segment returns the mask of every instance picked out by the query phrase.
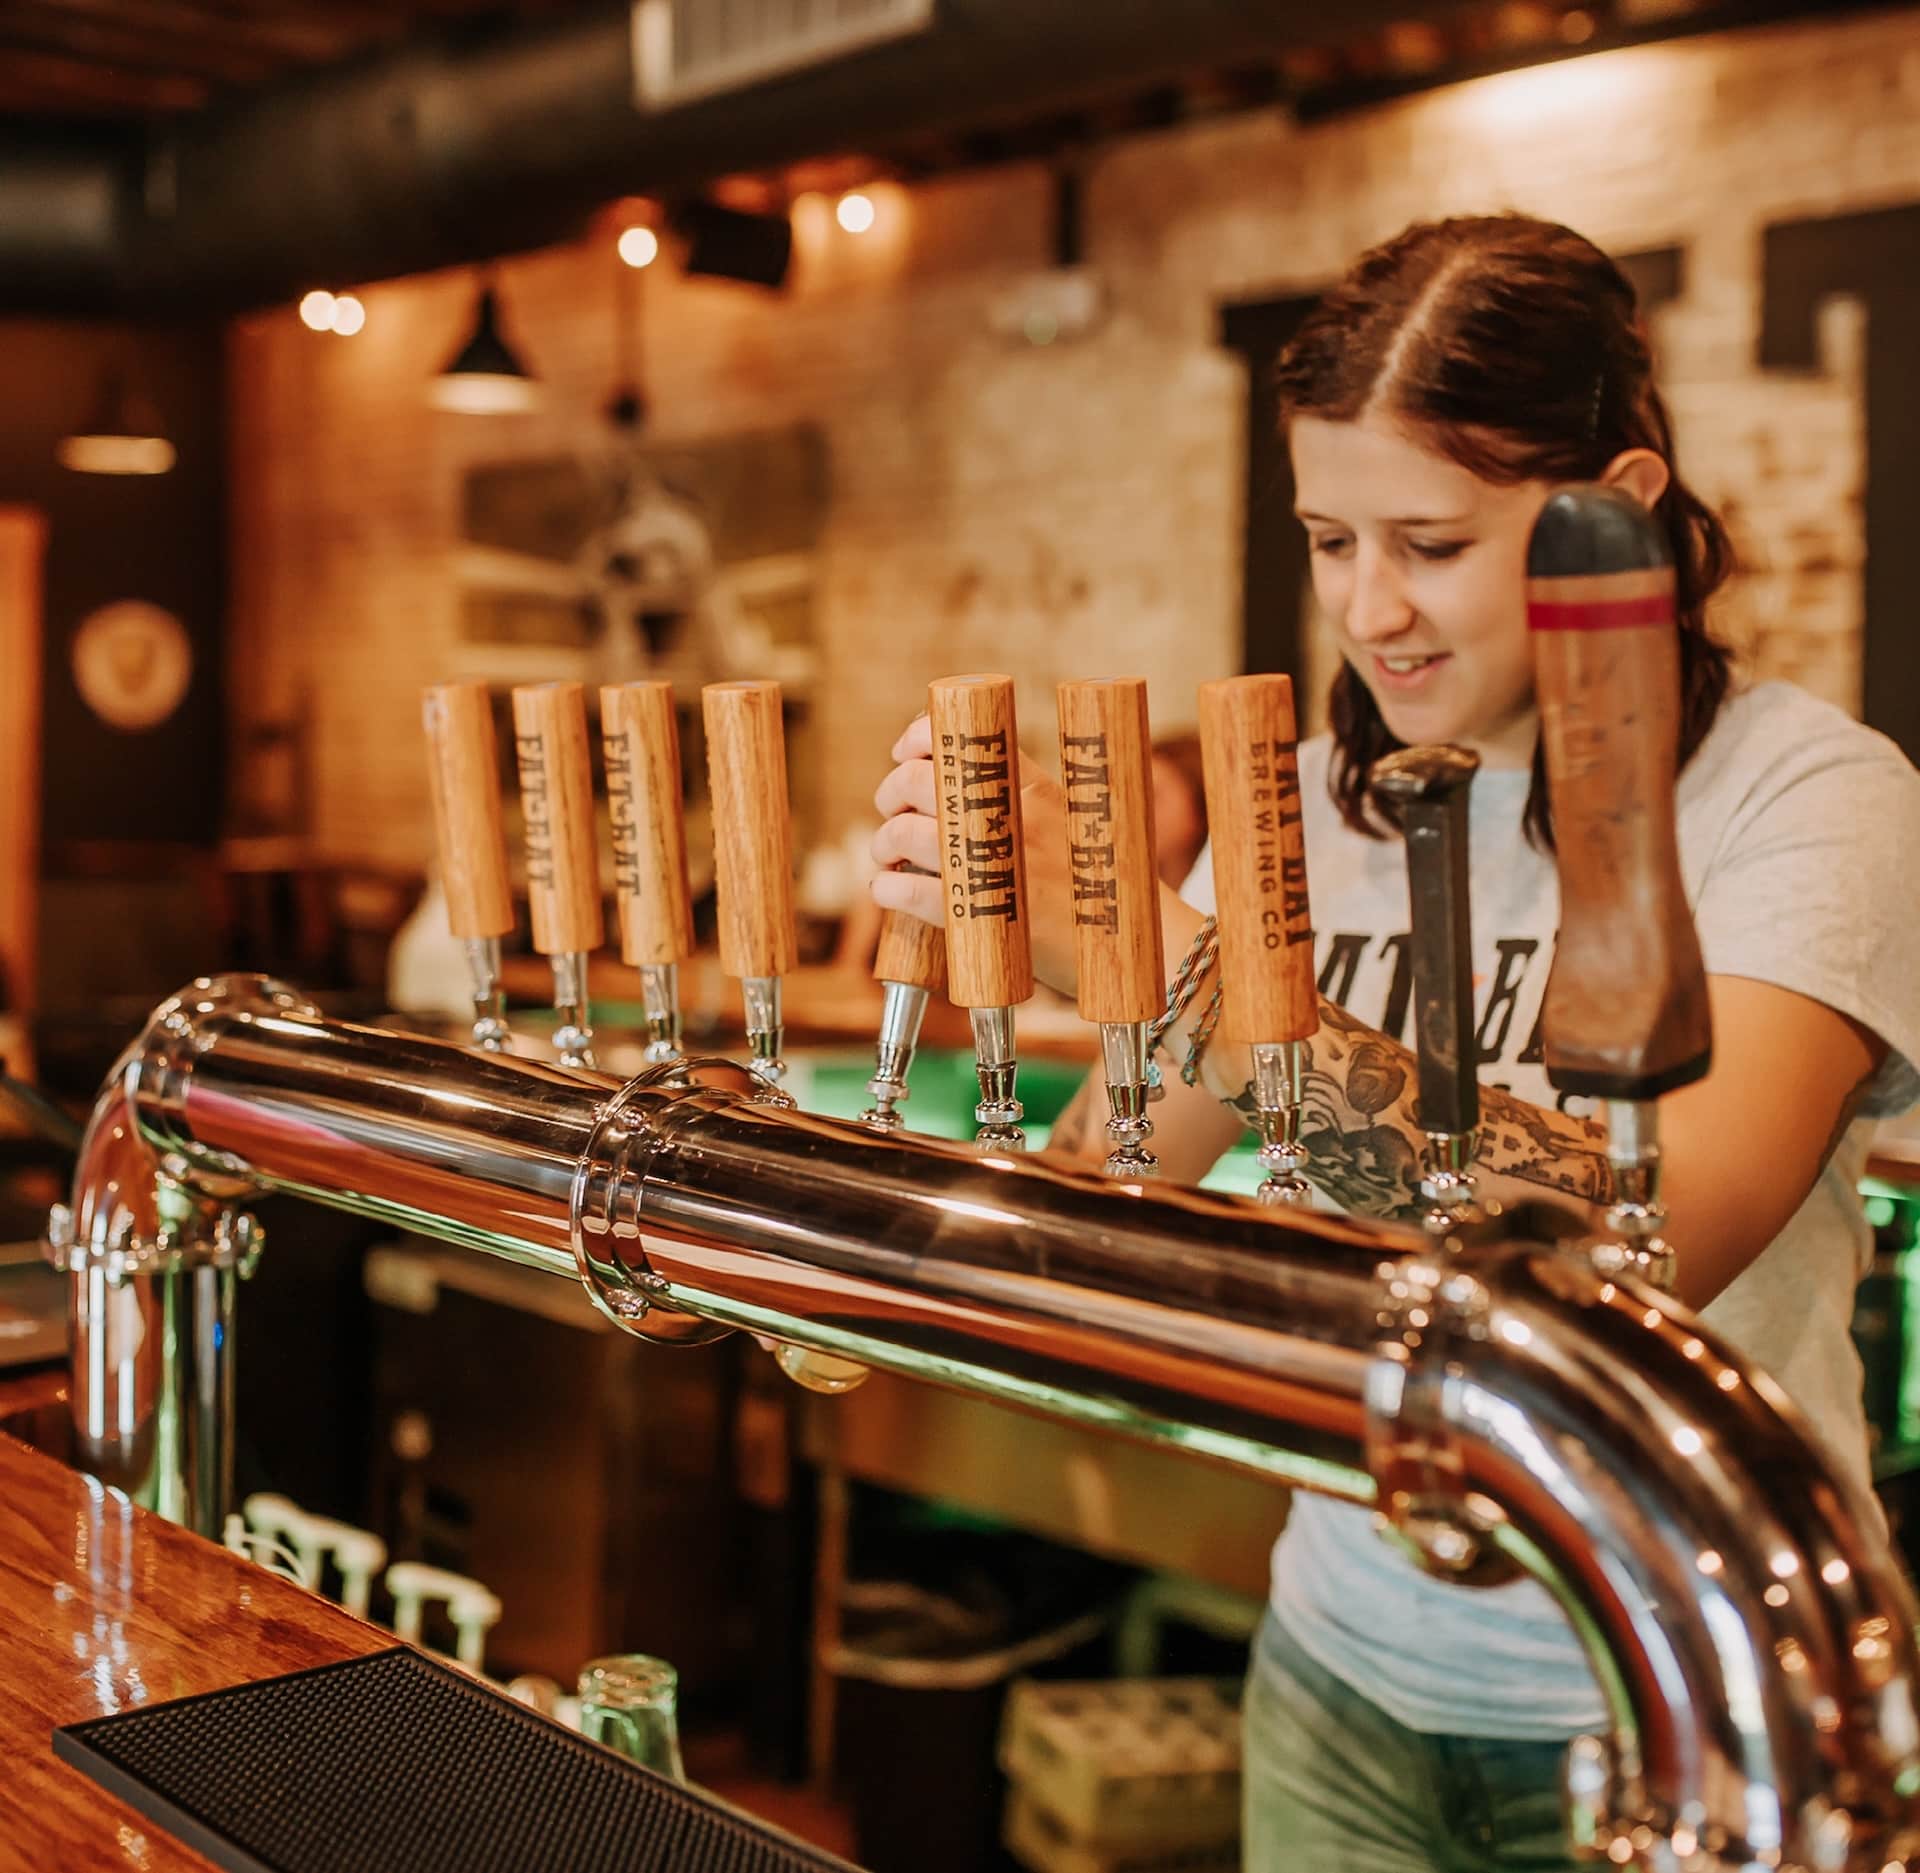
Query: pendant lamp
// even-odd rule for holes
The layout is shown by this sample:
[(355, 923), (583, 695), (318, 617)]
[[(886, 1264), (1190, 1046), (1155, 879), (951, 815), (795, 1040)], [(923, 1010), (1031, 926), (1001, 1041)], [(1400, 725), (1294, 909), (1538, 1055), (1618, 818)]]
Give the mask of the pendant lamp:
[(156, 475), (168, 472), (175, 464), (176, 449), (166, 434), (152, 401), (134, 389), (125, 372), (114, 366), (103, 377), (101, 391), (88, 420), (58, 441), (54, 454), (61, 465), (74, 472), (111, 475)]
[(537, 406), (541, 399), (540, 386), (500, 330), (498, 299), (490, 283), (480, 290), (473, 332), (429, 386), (429, 400), (435, 408), (471, 414), (522, 413)]

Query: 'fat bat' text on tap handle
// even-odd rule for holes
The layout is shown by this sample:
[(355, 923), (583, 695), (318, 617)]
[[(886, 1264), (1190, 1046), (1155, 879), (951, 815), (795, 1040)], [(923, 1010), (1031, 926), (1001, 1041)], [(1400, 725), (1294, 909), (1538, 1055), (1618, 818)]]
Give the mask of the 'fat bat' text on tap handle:
[(1528, 613), (1560, 879), (1561, 930), (1542, 1012), (1544, 1064), (1555, 1088), (1606, 1101), (1616, 1200), (1607, 1215), (1634, 1268), (1666, 1286), (1672, 1279), (1672, 1254), (1660, 1236), (1656, 1099), (1706, 1074), (1711, 1060), (1711, 1024), (1704, 969), (1680, 871), (1674, 802), (1680, 715), (1679, 653), (1670, 552), (1653, 516), (1621, 490), (1592, 485), (1562, 489), (1548, 500), (1532, 532), (1527, 565)]
[(951, 677), (929, 684), (929, 707), (951, 1000), (970, 1011), (980, 1086), (977, 1142), (986, 1149), (1022, 1150), (1027, 1142), (1020, 1125), (1013, 1009), (1033, 992), (1013, 679), (991, 674)]
[(603, 941), (604, 930), (598, 876), (590, 748), (583, 687), (575, 681), (515, 687), (513, 709), (524, 820), (534, 947), (550, 959), (555, 983), (556, 1028), (553, 1042), (564, 1066), (594, 1068), (588, 1000), (587, 958)]
[(509, 1038), (500, 983), (500, 938), (513, 929), (514, 917), (499, 791), (498, 750), (490, 699), (484, 684), (456, 683), (431, 687), (424, 692), (423, 711), (440, 870), (453, 934), (464, 942), (469, 960), (475, 1016), (471, 1038), (479, 1048), (505, 1052)]
[(930, 995), (943, 987), (946, 979), (946, 947), (944, 931), (904, 912), (883, 911), (873, 974), (883, 990), (883, 1010), (876, 1052), (876, 1069), (868, 1088), (875, 1104), (862, 1114), (863, 1121), (883, 1131), (897, 1130), (903, 1122), (895, 1107), (908, 1098), (908, 1078)]
[(776, 1093), (785, 1074), (781, 982), (797, 962), (788, 787), (781, 691), (776, 681), (758, 680), (708, 684), (702, 692), (713, 816), (719, 937), (723, 970), (741, 981), (754, 1068)]
[(1080, 1014), (1099, 1027), (1111, 1115), (1107, 1129), (1112, 1148), (1104, 1169), (1116, 1179), (1152, 1175), (1158, 1163), (1146, 1145), (1153, 1129), (1148, 1114), (1148, 1030), (1164, 1004), (1164, 971), (1156, 864), (1148, 697), (1143, 678), (1063, 682), (1057, 692), (1061, 763), (1066, 805)]
[(687, 870), (678, 727), (671, 683), (654, 680), (604, 687), (601, 692), (603, 750), (609, 803), (622, 960), (639, 970), (649, 1029), (647, 1065), (673, 1060), (682, 1053), (678, 965), (693, 953), (693, 926)]
[(1422, 1192), (1432, 1206), (1426, 1221), (1435, 1234), (1447, 1234), (1471, 1211), (1475, 1197), (1471, 1169), (1480, 1125), (1472, 980), (1469, 850), (1469, 792), (1480, 761), (1470, 750), (1450, 745), (1423, 745), (1401, 750), (1377, 761), (1370, 772), (1371, 793), (1403, 832), (1411, 909), (1411, 944), (1420, 1113), (1429, 1148)]
[(1257, 1195), (1266, 1202), (1310, 1202), (1299, 1131), (1305, 1044), (1319, 1024), (1291, 680), (1280, 674), (1257, 674), (1202, 684), (1199, 693), (1200, 727), (1214, 871), (1222, 994), (1219, 1031), (1223, 1039), (1252, 1048), (1262, 1163), (1269, 1172)]

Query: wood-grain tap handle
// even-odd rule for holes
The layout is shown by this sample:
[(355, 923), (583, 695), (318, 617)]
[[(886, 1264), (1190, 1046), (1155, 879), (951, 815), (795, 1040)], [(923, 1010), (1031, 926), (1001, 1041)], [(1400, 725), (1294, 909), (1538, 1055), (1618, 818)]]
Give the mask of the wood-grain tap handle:
[(423, 698), (423, 718), (428, 741), (432, 800), (440, 865), (453, 935), (469, 940), (499, 937), (514, 928), (514, 914), (499, 792), (498, 748), (489, 694), (483, 683), (452, 683), (427, 688)]
[(1021, 812), (1019, 761), (1013, 680), (1005, 675), (979, 674), (942, 679), (929, 685), (929, 707), (941, 852), (950, 999), (967, 1009), (1011, 1007), (1027, 1001), (1034, 988)]
[(599, 885), (589, 736), (583, 687), (576, 681), (515, 687), (513, 709), (528, 862), (529, 894), (535, 949), (548, 956), (592, 952), (603, 942), (604, 928)]
[(701, 691), (713, 813), (720, 948), (724, 971), (737, 979), (778, 977), (793, 971), (797, 958), (788, 788), (780, 685), (772, 680), (709, 684)]
[(873, 975), (878, 982), (892, 981), (931, 992), (942, 990), (946, 979), (946, 943), (943, 929), (908, 914), (891, 910), (883, 912)]
[(693, 954), (693, 931), (682, 802), (679, 736), (671, 683), (664, 681), (642, 681), (601, 688), (602, 736), (613, 845), (622, 961), (635, 966), (676, 963)]
[(1219, 1031), (1223, 1039), (1247, 1045), (1305, 1040), (1319, 1027), (1291, 679), (1281, 674), (1257, 674), (1205, 683), (1199, 688), (1199, 721), (1214, 870), (1223, 995)]
[(1156, 861), (1148, 697), (1144, 678), (1067, 681), (1057, 689), (1061, 768), (1067, 807), (1070, 870), (1076, 940), (1079, 1013), (1097, 1024), (1153, 1021), (1164, 1007), (1165, 986)]
[(1403, 829), (1411, 910), (1411, 941), (1421, 1124), (1430, 1133), (1459, 1136), (1477, 1132), (1479, 1121), (1477, 1054), (1473, 1004), (1469, 870), (1469, 791), (1480, 760), (1472, 751), (1447, 744), (1403, 749), (1374, 763), (1369, 787)]
[(1704, 1075), (1710, 1062), (1711, 1032), (1704, 969), (1679, 865), (1674, 802), (1680, 715), (1679, 653), (1674, 611), (1674, 574), (1665, 538), (1649, 513), (1622, 490), (1580, 485), (1551, 496), (1534, 527), (1528, 553), (1528, 614), (1560, 878), (1561, 932), (1542, 1011), (1544, 1057), (1549, 1079), (1560, 1090), (1622, 1100), (1647, 1100)]

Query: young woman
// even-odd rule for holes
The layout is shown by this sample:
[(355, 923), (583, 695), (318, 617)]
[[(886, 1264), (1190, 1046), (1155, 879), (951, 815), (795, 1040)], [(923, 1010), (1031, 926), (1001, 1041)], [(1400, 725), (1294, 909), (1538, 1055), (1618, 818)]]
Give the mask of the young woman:
[[(1866, 1481), (1866, 1436), (1848, 1320), (1871, 1247), (1855, 1188), (1872, 1122), (1920, 1099), (1920, 923), (1908, 898), (1920, 876), (1920, 778), (1892, 744), (1788, 684), (1736, 687), (1704, 612), (1731, 558), (1720, 524), (1681, 480), (1630, 285), (1601, 251), (1566, 229), (1523, 217), (1422, 223), (1362, 257), (1301, 329), (1280, 365), (1281, 400), (1316, 585), (1344, 658), (1331, 697), (1332, 732), (1300, 749), (1323, 1026), (1312, 1044), (1304, 1137), (1321, 1194), (1348, 1211), (1409, 1219), (1420, 1209), (1414, 1059), (1405, 1044), (1407, 895), (1401, 842), (1366, 810), (1366, 774), (1378, 756), (1408, 744), (1453, 741), (1481, 757), (1471, 800), (1473, 919), (1484, 1122), (1476, 1169), (1483, 1193), (1517, 1197), (1542, 1187), (1597, 1205), (1610, 1193), (1603, 1131), (1578, 1101), (1558, 1101), (1543, 1075), (1536, 1022), (1557, 928), (1557, 884), (1525, 617), (1524, 560), (1532, 522), (1557, 483), (1602, 480), (1630, 491), (1664, 526), (1676, 566), (1683, 688), (1677, 809), (1683, 869), (1709, 975), (1715, 1053), (1710, 1076), (1662, 1102), (1664, 1185), (1681, 1298), (1780, 1380), (1825, 1440), (1832, 1463)], [(1606, 1726), (1601, 1697), (1568, 1622), (1533, 1582), (1473, 1591), (1433, 1581), (1378, 1538), (1365, 1510), (1301, 1495), (1275, 1552), (1272, 1596), (1247, 1693), (1247, 1866), (1331, 1873), (1406, 1873), (1426, 1867), (1572, 1869), (1556, 1785), (1567, 1739)], [(1197, 1178), (1240, 1132), (1252, 1091), (1246, 1054), (1211, 1044), (1193, 1088), (1171, 1072), (1155, 1133), (1166, 1176)], [(1073, 963), (1060, 796), (1032, 770), (1024, 794), (1037, 966), (1044, 980), (1070, 989)], [(926, 725), (907, 729), (880, 793), (876, 858), (938, 870)], [(1162, 897), (1169, 957), (1185, 954), (1212, 899), (1206, 855), (1179, 896)], [(875, 898), (936, 920), (936, 882), (883, 870)], [(1076, 1101), (1054, 1143), (1099, 1157), (1106, 1146)], [(1170, 1042), (1182, 1058), (1206, 986)]]

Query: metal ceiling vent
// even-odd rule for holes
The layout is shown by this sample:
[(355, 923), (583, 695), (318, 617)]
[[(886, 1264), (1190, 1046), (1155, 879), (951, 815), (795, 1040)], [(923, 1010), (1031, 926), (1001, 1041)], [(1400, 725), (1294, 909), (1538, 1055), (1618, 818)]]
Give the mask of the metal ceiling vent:
[(659, 110), (748, 86), (834, 60), (861, 49), (929, 30), (938, 0), (634, 0), (633, 47), (638, 99), (643, 108)]

